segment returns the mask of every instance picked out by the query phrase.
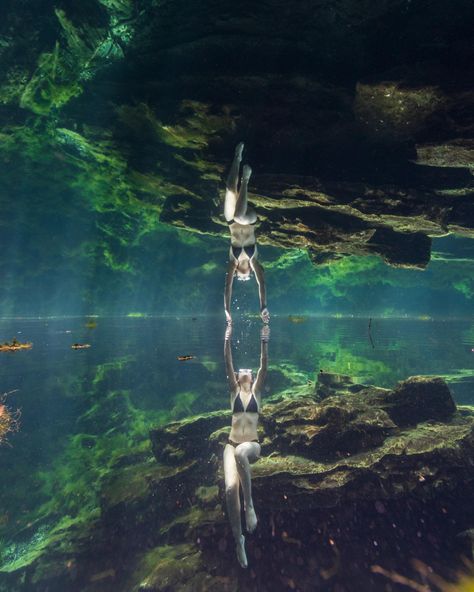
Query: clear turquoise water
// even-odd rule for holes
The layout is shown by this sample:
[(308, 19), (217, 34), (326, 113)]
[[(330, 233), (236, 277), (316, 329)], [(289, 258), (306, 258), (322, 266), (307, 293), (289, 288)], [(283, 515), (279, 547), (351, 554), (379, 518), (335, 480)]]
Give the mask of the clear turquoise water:
[[(99, 318), (95, 329), (86, 329), (84, 318), (6, 320), (0, 321), (0, 342), (14, 338), (35, 344), (30, 351), (0, 354), (0, 392), (12, 391), (8, 398), (10, 407), (22, 409), (21, 430), (10, 437), (10, 446), (0, 447), (0, 472), (4, 477), (0, 483), (0, 530), (7, 538), (33, 516), (40, 505), (48, 502), (48, 489), (44, 485), (57, 469), (56, 463), (78, 432), (111, 437), (111, 447), (115, 446), (113, 437), (126, 432), (137, 411), (144, 422), (142, 438), (146, 440), (148, 427), (160, 421), (226, 407), (228, 398), (223, 359), (223, 338), (225, 327), (222, 317), (120, 318)], [(303, 318), (274, 317), (271, 322), (270, 371), (266, 387), (268, 396), (290, 386), (311, 381), (319, 369), (350, 374), (360, 381), (388, 387), (411, 375), (422, 374), (446, 375), (457, 403), (474, 404), (474, 321), (460, 320), (373, 319), (369, 336), (369, 320), (362, 318)], [(234, 366), (257, 368), (259, 360), (259, 333), (261, 324), (258, 319), (241, 317), (234, 320)], [(90, 349), (76, 351), (70, 348), (74, 342), (91, 343)], [(179, 355), (191, 355), (196, 357), (186, 363), (176, 360)], [(68, 510), (59, 504), (55, 511), (58, 518)], [(107, 397), (113, 392), (121, 393), (115, 400)], [(125, 394), (130, 407), (123, 404)]]

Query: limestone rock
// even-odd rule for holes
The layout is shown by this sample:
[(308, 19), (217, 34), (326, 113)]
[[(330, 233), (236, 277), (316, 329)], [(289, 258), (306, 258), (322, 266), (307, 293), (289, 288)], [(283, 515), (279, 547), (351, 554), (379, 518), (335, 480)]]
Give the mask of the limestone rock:
[[(8, 582), (8, 592), (36, 592), (66, 588), (71, 592), (162, 592), (174, 590), (223, 590), (247, 592), (296, 588), (306, 592), (329, 585), (349, 590), (354, 578), (365, 591), (376, 592), (382, 583), (369, 569), (372, 564), (396, 567), (402, 559), (393, 555), (393, 548), (403, 539), (403, 564), (409, 566), (412, 557), (452, 567), (467, 542), (457, 535), (474, 527), (471, 490), (474, 485), (474, 411), (468, 407), (456, 409), (445, 382), (437, 377), (412, 377), (390, 390), (353, 383), (349, 376), (322, 374), (318, 388), (330, 389), (321, 401), (304, 384), (299, 397), (294, 393), (262, 408), (262, 457), (253, 466), (253, 495), (259, 521), (255, 536), (247, 536), (248, 573), (237, 565), (231, 533), (225, 513), (221, 454), (230, 425), (229, 412), (207, 413), (152, 430), (151, 434), (156, 460), (148, 459), (132, 464), (118, 464), (101, 483), (101, 514), (78, 530), (72, 525), (54, 533), (20, 564), (11, 564), (8, 573), (1, 574), (0, 581)], [(89, 555), (91, 540), (95, 551)], [(280, 569), (284, 557), (286, 569)]]
[(395, 389), (382, 395), (376, 395), (371, 398), (374, 405), (378, 405), (386, 411), (394, 422), (400, 426), (414, 425), (424, 421), (447, 421), (455, 411), (456, 407), (446, 382), (442, 379), (437, 377), (415, 376), (399, 383)]
[(320, 370), (317, 374), (317, 378), (315, 386), (314, 393), (317, 398), (323, 399), (334, 394), (355, 393), (359, 392), (365, 386), (354, 383), (352, 377), (348, 375), (326, 372)]
[(447, 141), (443, 143), (422, 144), (416, 145), (417, 157), (417, 163), (430, 166), (460, 168), (465, 167), (470, 169), (474, 168), (474, 144), (473, 140), (460, 138)]
[(194, 458), (198, 455), (206, 452), (209, 446), (208, 435), (230, 422), (230, 413), (217, 412), (193, 417), (189, 420), (174, 422), (163, 427), (151, 431), (150, 436), (154, 453), (156, 458), (160, 462), (176, 462), (190, 458)]
[(359, 452), (380, 445), (389, 434), (396, 430), (396, 426), (384, 410), (370, 406), (363, 398), (358, 396), (346, 397), (329, 397), (319, 404), (311, 400), (296, 400), (275, 405), (270, 414), (265, 413), (263, 419), (265, 430), (276, 449), (289, 454), (301, 454), (309, 458), (325, 459)]

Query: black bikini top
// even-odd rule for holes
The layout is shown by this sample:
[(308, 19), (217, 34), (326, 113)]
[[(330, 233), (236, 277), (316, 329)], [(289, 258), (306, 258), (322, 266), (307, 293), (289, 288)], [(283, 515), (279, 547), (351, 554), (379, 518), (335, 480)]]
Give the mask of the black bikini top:
[[(227, 221), (228, 226), (230, 226), (235, 223), (239, 224), (241, 223), (237, 222), (233, 219), (229, 221)], [(254, 226), (256, 225), (256, 221), (249, 224), (245, 224), (249, 226)]]
[(248, 245), (243, 247), (233, 246), (231, 246), (232, 254), (234, 258), (235, 258), (237, 262), (242, 252), (244, 252), (247, 256), (250, 261), (255, 254), (255, 244), (252, 245)]
[(240, 395), (240, 390), (239, 392), (234, 400), (233, 404), (233, 408), (232, 412), (235, 413), (243, 412), (254, 413), (259, 413), (258, 403), (253, 393), (252, 394), (246, 408), (244, 408)]

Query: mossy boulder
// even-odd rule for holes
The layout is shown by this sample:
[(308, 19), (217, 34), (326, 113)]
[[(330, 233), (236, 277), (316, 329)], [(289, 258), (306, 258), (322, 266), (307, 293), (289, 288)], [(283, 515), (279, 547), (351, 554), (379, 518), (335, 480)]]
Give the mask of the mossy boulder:
[(169, 424), (155, 429), (150, 432), (150, 437), (152, 444), (153, 451), (158, 462), (162, 462), (175, 464), (190, 458), (195, 458), (209, 450), (209, 434), (228, 424), (230, 419), (230, 412), (216, 412), (200, 415), (187, 419)]
[(448, 386), (442, 378), (422, 376), (415, 376), (399, 383), (393, 390), (380, 395), (376, 394), (370, 398), (373, 405), (380, 405), (397, 425), (402, 426), (415, 425), (424, 421), (447, 421), (455, 411), (456, 407)]
[(385, 411), (371, 406), (361, 397), (327, 398), (320, 405), (311, 400), (298, 400), (277, 404), (270, 414), (266, 414), (263, 419), (265, 430), (276, 449), (292, 454), (300, 454), (313, 458), (329, 458), (363, 451), (382, 444), (386, 437), (396, 430), (396, 426)]

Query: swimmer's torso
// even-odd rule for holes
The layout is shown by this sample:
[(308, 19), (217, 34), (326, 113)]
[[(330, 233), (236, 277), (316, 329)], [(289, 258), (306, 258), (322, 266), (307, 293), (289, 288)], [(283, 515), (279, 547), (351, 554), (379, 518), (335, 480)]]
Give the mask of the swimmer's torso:
[(231, 236), (231, 245), (237, 247), (242, 247), (256, 244), (255, 229), (254, 225), (244, 225), (234, 221), (229, 225), (229, 229)]
[[(231, 433), (228, 438), (233, 442), (240, 443), (258, 440), (258, 434), (257, 430), (259, 413), (251, 411), (245, 411), (235, 412), (233, 408)], [(245, 410), (253, 396), (258, 403), (258, 400), (252, 392), (244, 393), (238, 391), (237, 395), (241, 397), (242, 403)]]

